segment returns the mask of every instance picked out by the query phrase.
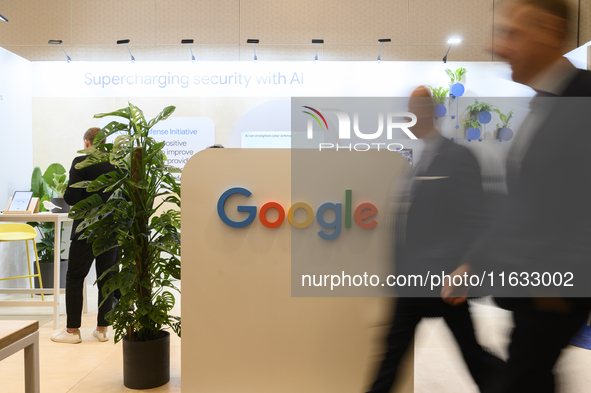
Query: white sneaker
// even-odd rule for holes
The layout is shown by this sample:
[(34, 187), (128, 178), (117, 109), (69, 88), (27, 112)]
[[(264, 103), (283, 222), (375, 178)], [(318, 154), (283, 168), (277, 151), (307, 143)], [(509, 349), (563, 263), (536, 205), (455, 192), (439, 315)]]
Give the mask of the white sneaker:
[(100, 331), (96, 329), (95, 329), (93, 333), (93, 336), (98, 339), (99, 342), (103, 342), (108, 341), (109, 337), (108, 330)]
[(81, 337), (79, 329), (77, 332), (73, 333), (69, 333), (68, 334), (67, 329), (63, 329), (60, 333), (55, 333), (51, 336), (51, 340), (55, 342), (62, 343), (70, 343), (74, 344), (82, 342)]

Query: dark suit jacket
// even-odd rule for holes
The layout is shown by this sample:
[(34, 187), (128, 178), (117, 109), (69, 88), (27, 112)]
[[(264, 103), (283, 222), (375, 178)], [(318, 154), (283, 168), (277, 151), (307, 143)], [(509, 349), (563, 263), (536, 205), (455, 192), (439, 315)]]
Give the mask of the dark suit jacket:
[[(484, 196), (480, 168), (475, 156), (466, 148), (441, 137), (433, 158), (426, 169), (415, 177), (409, 208), (406, 219), (404, 242), (396, 246), (396, 274), (420, 274), (424, 277), (427, 272), (440, 275), (443, 270), (447, 275), (455, 269), (474, 240), (487, 229), (487, 213), (484, 209)], [(400, 293), (416, 296), (440, 296), (440, 287), (433, 292), (408, 288)]]
[(591, 99), (580, 97), (591, 97), (591, 71), (577, 71), (576, 77), (564, 92), (563, 97), (553, 98), (547, 109), (548, 116), (533, 136), (521, 162), (519, 173), (507, 172), (508, 192), (505, 206), (498, 210), (496, 220), (489, 233), (482, 237), (467, 254), (464, 261), (485, 270), (493, 270), (497, 273), (524, 272), (573, 273), (572, 287), (553, 288), (551, 292), (543, 286), (525, 288), (521, 287), (500, 286), (500, 278), (495, 287), (496, 295), (504, 296), (589, 296), (591, 292), (589, 271), (591, 267), (591, 152), (591, 136), (589, 116), (591, 109)]
[[(71, 206), (85, 199), (94, 194), (98, 194), (105, 203), (114, 192), (105, 193), (101, 192), (89, 193), (83, 188), (72, 188), (71, 185), (86, 180), (96, 180), (101, 175), (117, 170), (114, 166), (109, 163), (101, 163), (93, 165), (80, 169), (76, 169), (75, 165), (85, 160), (88, 156), (79, 156), (74, 159), (71, 166), (69, 174), (69, 180), (67, 189), (64, 195), (64, 200)], [(81, 234), (76, 233), (76, 229), (82, 220), (74, 220), (71, 237), (71, 240), (76, 240)]]

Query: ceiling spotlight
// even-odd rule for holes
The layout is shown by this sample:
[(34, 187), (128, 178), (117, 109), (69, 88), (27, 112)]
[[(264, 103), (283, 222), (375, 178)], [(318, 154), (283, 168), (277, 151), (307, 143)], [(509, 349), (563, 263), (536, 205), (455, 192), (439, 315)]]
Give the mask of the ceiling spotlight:
[(70, 63), (71, 61), (71, 59), (67, 54), (61, 45), (61, 43), (64, 41), (60, 40), (49, 40), (48, 43), (49, 44), (53, 45), (58, 44), (61, 49), (66, 56), (67, 60), (67, 63)]
[(387, 42), (391, 42), (391, 39), (387, 38), (388, 39), (380, 39), (377, 41), (381, 43), (380, 53), (377, 59), (378, 63), (382, 62), (381, 61), (381, 55), (384, 43)]
[(315, 44), (316, 44), (316, 50), (315, 61), (318, 61), (318, 45), (320, 44), (324, 44), (324, 40), (322, 39), (312, 39), (312, 43)]
[(458, 44), (462, 41), (461, 38), (449, 38), (447, 42), (450, 45), (443, 59), (443, 63), (446, 63), (448, 54), (453, 44)]
[(2, 15), (0, 13), (0, 20), (3, 20), (4, 22), (8, 22), (8, 19)]
[(117, 42), (118, 46), (120, 44), (125, 44), (126, 48), (127, 48), (131, 58), (131, 62), (134, 63), (135, 59), (133, 55), (131, 53), (127, 45), (129, 42), (130, 44), (130, 39), (126, 39), (122, 40), (118, 40)]
[(194, 56), (190, 45), (194, 43), (194, 39), (182, 39), (181, 42), (181, 44), (188, 44), (190, 49), (192, 61), (193, 62), (195, 61), (195, 57)]
[(247, 39), (247, 43), (251, 43), (253, 44), (254, 56), (254, 61), (256, 62), (258, 60), (257, 58), (255, 44), (257, 44), (259, 43), (259, 39)]

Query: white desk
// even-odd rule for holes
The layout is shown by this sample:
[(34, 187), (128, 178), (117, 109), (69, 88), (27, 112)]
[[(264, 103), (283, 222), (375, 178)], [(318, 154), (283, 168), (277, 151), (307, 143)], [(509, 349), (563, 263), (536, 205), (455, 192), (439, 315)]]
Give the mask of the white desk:
[(60, 224), (67, 221), (73, 221), (68, 218), (68, 213), (54, 213), (42, 212), (44, 213), (26, 214), (0, 214), (0, 222), (53, 222), (55, 225), (54, 248), (54, 289), (27, 289), (29, 288), (9, 289), (1, 288), (0, 293), (34, 293), (53, 294), (53, 301), (0, 301), (0, 306), (50, 306), (54, 308), (54, 329), (59, 328), (59, 309), (60, 293), (65, 293), (65, 290), (60, 290), (60, 251), (61, 238)]
[(25, 373), (25, 393), (40, 393), (39, 354), (39, 344), (38, 321), (12, 321), (0, 321), (0, 361), (23, 349), (24, 351)]

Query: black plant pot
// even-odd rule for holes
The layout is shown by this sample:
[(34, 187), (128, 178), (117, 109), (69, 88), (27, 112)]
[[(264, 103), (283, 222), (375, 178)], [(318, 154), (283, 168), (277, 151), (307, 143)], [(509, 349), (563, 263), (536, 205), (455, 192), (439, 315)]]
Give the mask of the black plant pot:
[(61, 207), (61, 209), (55, 208), (50, 211), (53, 213), (68, 213), (70, 209), (70, 207), (65, 201), (63, 198), (52, 198), (51, 202), (55, 205)]
[(160, 331), (159, 336), (156, 340), (148, 341), (130, 341), (125, 338), (123, 340), (123, 362), (124, 384), (127, 388), (134, 389), (147, 389), (159, 387), (169, 382), (170, 378), (170, 333), (165, 331)]
[[(45, 289), (50, 288), (54, 288), (54, 261), (49, 263), (40, 263), (41, 277), (44, 290)], [(61, 259), (60, 266), (60, 288), (64, 289), (66, 284), (66, 276), (68, 264), (68, 259)], [(34, 277), (34, 283), (36, 288), (40, 288), (39, 283), (38, 277)], [(34, 273), (37, 274), (37, 267), (34, 263)]]

